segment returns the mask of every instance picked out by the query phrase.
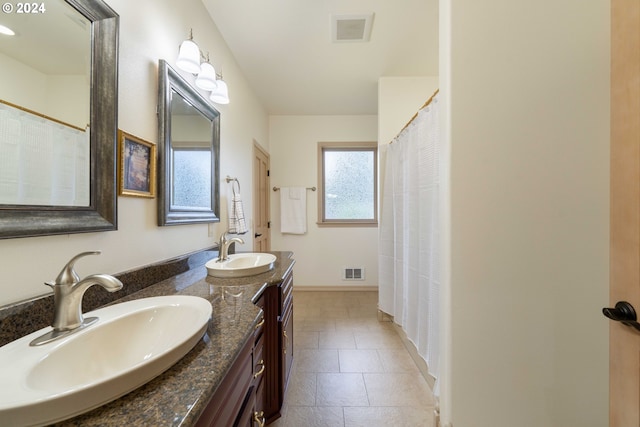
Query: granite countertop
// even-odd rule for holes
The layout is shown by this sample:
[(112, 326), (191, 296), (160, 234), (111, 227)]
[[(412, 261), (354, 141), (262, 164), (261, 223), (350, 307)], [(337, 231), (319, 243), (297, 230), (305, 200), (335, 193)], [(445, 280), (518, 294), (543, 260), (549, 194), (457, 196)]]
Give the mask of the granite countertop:
[[(212, 316), (204, 336), (189, 353), (167, 371), (141, 387), (116, 400), (87, 413), (57, 424), (55, 426), (145, 426), (193, 426), (232, 365), (243, 346), (253, 334), (254, 327), (261, 317), (261, 310), (253, 304), (268, 286), (278, 285), (294, 263), (289, 252), (271, 252), (278, 256), (274, 269), (269, 272), (249, 277), (230, 279), (220, 279), (208, 276), (205, 266), (195, 268), (138, 291), (114, 302), (123, 302), (129, 300), (162, 295), (190, 295), (202, 297), (210, 301), (213, 307)], [(126, 330), (122, 337), (126, 340)]]

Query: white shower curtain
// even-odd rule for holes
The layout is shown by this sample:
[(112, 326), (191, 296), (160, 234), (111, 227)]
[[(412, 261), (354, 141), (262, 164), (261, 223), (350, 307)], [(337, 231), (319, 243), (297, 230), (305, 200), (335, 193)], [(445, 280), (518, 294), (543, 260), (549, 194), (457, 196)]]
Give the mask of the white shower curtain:
[(381, 310), (393, 316), (395, 322), (401, 326), (427, 363), (430, 374), (438, 379), (439, 329), (440, 251), (439, 204), (440, 179), (439, 156), (439, 108), (436, 94), (427, 106), (422, 108), (408, 126), (386, 148), (386, 159), (383, 180), (380, 229), (379, 260), (379, 306)]

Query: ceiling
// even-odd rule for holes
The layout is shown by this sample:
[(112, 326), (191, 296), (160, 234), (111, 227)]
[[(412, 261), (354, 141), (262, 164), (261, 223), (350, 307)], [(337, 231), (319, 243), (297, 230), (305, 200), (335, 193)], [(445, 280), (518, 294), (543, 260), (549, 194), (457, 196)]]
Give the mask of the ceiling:
[[(202, 0), (225, 40), (253, 90), (270, 115), (362, 115), (377, 114), (378, 78), (385, 76), (436, 76), (438, 72), (438, 0)], [(369, 42), (332, 42), (332, 15), (358, 15), (374, 13)], [(217, 64), (212, 54), (212, 65), (224, 68), (224, 64)], [(230, 84), (230, 96), (233, 103), (233, 89)]]
[(45, 74), (52, 75), (88, 75), (90, 67), (91, 55), (91, 23), (63, 0), (51, 1), (45, 3), (46, 9), (41, 13), (18, 13), (14, 9), (13, 13), (4, 13), (0, 15), (0, 24), (8, 27), (15, 31), (15, 36), (0, 35), (0, 52)]

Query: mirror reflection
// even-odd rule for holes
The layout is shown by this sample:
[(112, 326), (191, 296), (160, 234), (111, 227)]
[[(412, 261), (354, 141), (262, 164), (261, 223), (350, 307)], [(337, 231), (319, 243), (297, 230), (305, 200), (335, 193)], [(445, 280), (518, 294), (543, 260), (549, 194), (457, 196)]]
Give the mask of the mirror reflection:
[(172, 174), (171, 201), (172, 209), (212, 209), (212, 139), (213, 131), (212, 122), (198, 110), (190, 104), (174, 90), (172, 90), (171, 107), (171, 132)]
[[(0, 35), (0, 99), (4, 100), (0, 116), (0, 239), (114, 230), (117, 226), (115, 164), (117, 121), (118, 42), (119, 15), (102, 0), (48, 0), (37, 13), (20, 14), (16, 12), (0, 14), (0, 25), (14, 26), (14, 36)], [(18, 3), (8, 2), (9, 7), (18, 7)], [(16, 45), (21, 40), (28, 40), (25, 45)]]
[(6, 29), (0, 36), (0, 166), (0, 205), (90, 206), (90, 128), (91, 38), (91, 21), (62, 0), (52, 0), (41, 5), (37, 13), (5, 13), (0, 16), (0, 25)]
[(159, 66), (159, 127), (158, 178), (158, 222), (160, 226), (190, 223), (219, 222), (219, 112), (195, 89), (164, 61), (161, 60)]

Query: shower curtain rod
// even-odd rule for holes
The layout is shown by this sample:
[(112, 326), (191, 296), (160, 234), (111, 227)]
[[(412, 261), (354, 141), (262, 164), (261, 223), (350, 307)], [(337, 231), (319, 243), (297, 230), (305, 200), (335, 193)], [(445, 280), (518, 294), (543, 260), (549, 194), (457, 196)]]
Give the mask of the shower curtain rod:
[(438, 88), (429, 99), (425, 102), (405, 125), (392, 140), (390, 144), (394, 143), (397, 137), (398, 136), (410, 125), (417, 116), (420, 111), (429, 105), (430, 105), (434, 98), (439, 92)]

